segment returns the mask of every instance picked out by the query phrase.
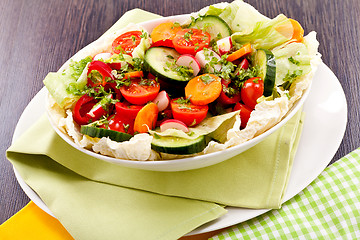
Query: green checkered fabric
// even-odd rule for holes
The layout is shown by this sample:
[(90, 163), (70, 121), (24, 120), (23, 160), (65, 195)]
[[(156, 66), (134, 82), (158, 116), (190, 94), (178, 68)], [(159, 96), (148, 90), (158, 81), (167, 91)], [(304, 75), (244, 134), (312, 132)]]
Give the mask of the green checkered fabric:
[(273, 210), (258, 217), (239, 224), (231, 228), (212, 238), (213, 240), (246, 239), (360, 239), (360, 148), (359, 148), (341, 159), (329, 167), (314, 181), (305, 189), (293, 198), (285, 203), (280, 210)]

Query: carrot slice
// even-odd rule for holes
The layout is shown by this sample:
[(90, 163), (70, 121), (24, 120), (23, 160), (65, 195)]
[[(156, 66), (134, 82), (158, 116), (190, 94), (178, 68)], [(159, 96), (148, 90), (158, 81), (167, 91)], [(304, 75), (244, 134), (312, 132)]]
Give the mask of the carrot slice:
[(301, 25), (296, 20), (288, 18), (289, 21), (286, 21), (286, 23), (276, 27), (275, 30), (277, 31), (285, 37), (289, 39), (290, 40), (294, 40), (298, 42), (302, 42), (303, 40), (304, 31)]
[(151, 102), (144, 106), (138, 113), (135, 119), (134, 126), (134, 132), (144, 133), (148, 132), (148, 129), (153, 129), (156, 127), (156, 123), (158, 115), (158, 108), (156, 104)]
[(211, 74), (204, 74), (194, 78), (189, 81), (185, 88), (185, 94), (186, 98), (189, 98), (191, 103), (195, 105), (206, 105), (216, 100), (219, 96), (222, 90), (222, 88), (221, 79), (215, 75)]
[(133, 71), (135, 72), (131, 72), (125, 73), (125, 77), (124, 77), (125, 79), (136, 78), (140, 78), (144, 76), (143, 71)]
[(247, 54), (251, 53), (252, 50), (251, 45), (252, 44), (248, 43), (243, 46), (243, 47), (236, 51), (232, 53), (227, 57), (227, 61), (230, 61), (231, 62), (244, 56)]
[(172, 22), (164, 22), (166, 23), (162, 23), (155, 27), (150, 35), (154, 43), (155, 42), (162, 40), (168, 39), (172, 40), (175, 36), (178, 31), (182, 29), (180, 26), (176, 25)]
[(293, 19), (289, 19), (293, 27), (293, 32), (292, 39), (294, 39), (298, 41), (298, 42), (302, 42), (303, 40), (304, 31), (302, 27), (299, 23), (299, 22)]

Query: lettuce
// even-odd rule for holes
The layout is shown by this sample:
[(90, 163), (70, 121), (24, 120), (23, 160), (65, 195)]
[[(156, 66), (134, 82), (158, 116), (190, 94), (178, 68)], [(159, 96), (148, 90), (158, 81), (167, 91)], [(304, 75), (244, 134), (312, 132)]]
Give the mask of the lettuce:
[(43, 82), (46, 87), (58, 105), (63, 108), (71, 106), (78, 98), (70, 89), (78, 91), (82, 89), (86, 86), (87, 80), (86, 73), (87, 73), (86, 69), (88, 64), (92, 59), (91, 57), (87, 57), (77, 62), (71, 62), (68, 68), (61, 72), (50, 72), (45, 78)]
[(230, 3), (224, 8), (216, 7), (220, 4), (215, 5), (211, 5), (205, 13), (205, 15), (214, 15), (218, 16), (224, 20), (234, 32), (248, 33), (252, 32), (257, 22), (261, 22), (270, 20), (268, 18), (257, 11), (254, 7), (249, 4), (244, 2), (241, 0), (237, 0)]
[[(290, 20), (285, 16), (285, 15), (281, 14), (274, 18), (274, 19), (256, 22), (255, 26), (252, 32), (245, 34), (241, 32), (237, 32), (232, 35), (232, 41), (236, 43), (242, 44), (251, 43), (254, 48), (259, 49), (271, 49), (284, 43), (291, 39), (292, 35), (292, 24)], [(288, 34), (288, 36), (285, 36), (279, 31), (281, 28), (282, 32), (290, 32), (291, 34)]]
[(139, 45), (133, 50), (132, 55), (135, 58), (139, 58), (144, 59), (145, 53), (148, 48), (150, 48), (151, 44), (151, 40), (148, 33), (144, 31)]
[(290, 42), (282, 45), (272, 50), (276, 60), (276, 85), (280, 85), (286, 82), (292, 83), (297, 78), (310, 72), (311, 70), (310, 60), (311, 60), (307, 46), (303, 43), (294, 42)]

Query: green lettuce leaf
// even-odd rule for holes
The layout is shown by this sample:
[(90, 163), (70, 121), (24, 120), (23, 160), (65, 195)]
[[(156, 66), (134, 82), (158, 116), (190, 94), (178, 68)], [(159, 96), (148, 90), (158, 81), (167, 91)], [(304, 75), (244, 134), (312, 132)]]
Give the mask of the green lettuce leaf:
[(47, 89), (59, 106), (63, 108), (70, 105), (78, 99), (78, 98), (71, 89), (74, 90), (81, 90), (85, 88), (87, 81), (87, 77), (83, 75), (84, 70), (89, 62), (93, 59), (91, 57), (87, 57), (77, 62), (71, 62), (68, 68), (61, 72), (50, 72), (45, 78), (43, 82)]
[(289, 82), (290, 84), (299, 77), (308, 73), (311, 71), (311, 67), (310, 63), (311, 57), (307, 48), (304, 43), (292, 42), (293, 43), (288, 43), (281, 46), (272, 50), (276, 60), (276, 85), (281, 85), (285, 82)]
[(281, 14), (274, 19), (256, 22), (254, 29), (251, 33), (245, 34), (241, 32), (237, 32), (232, 35), (232, 41), (236, 43), (242, 44), (251, 43), (254, 48), (259, 49), (271, 49), (284, 43), (291, 39), (292, 36), (285, 36), (278, 31), (279, 28), (284, 29), (292, 29), (292, 25), (289, 19), (285, 15)]
[(139, 45), (133, 50), (132, 55), (135, 58), (139, 58), (144, 59), (145, 53), (148, 48), (150, 48), (151, 44), (151, 40), (148, 33), (146, 32), (144, 32)]

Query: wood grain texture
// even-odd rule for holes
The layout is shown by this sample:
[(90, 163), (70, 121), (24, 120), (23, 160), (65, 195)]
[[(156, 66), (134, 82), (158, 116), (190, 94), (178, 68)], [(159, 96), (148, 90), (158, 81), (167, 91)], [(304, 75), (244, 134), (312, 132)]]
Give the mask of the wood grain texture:
[[(10, 146), (13, 132), (20, 115), (30, 100), (43, 86), (42, 81), (49, 71), (56, 71), (66, 60), (83, 47), (96, 39), (121, 17), (127, 11), (134, 8), (139, 8), (165, 16), (186, 13), (197, 10), (207, 5), (222, 1), (212, 0), (183, 1), (164, 0), (140, 1), (120, 0), (88, 1), (84, 0), (48, 1), (34, 0), (30, 1), (20, 0), (0, 0), (0, 69), (1, 73), (0, 102), (0, 135), (1, 139), (0, 150), (0, 223), (5, 221), (25, 205), (29, 200), (18, 185), (13, 173), (12, 167), (5, 157), (5, 151)], [(360, 146), (359, 127), (360, 118), (359, 114), (360, 104), (359, 92), (360, 66), (360, 30), (357, 23), (360, 18), (360, 0), (296, 0), (292, 1), (284, 0), (248, 0), (250, 4), (269, 17), (274, 17), (281, 12), (290, 17), (296, 19), (301, 23), (307, 33), (312, 30), (317, 30), (323, 62), (333, 70), (344, 89), (348, 103), (348, 123), (344, 139), (332, 162)]]

